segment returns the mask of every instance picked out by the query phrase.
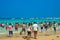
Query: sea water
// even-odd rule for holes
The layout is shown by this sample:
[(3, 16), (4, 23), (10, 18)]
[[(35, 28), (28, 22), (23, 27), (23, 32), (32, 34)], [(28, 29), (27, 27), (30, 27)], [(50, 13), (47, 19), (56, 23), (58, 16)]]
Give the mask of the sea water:
[[(0, 19), (0, 24), (3, 23), (5, 24), (4, 28), (3, 30), (1, 26), (0, 29), (0, 34), (4, 34), (9, 32), (7, 30), (6, 32), (6, 23), (11, 23), (13, 26), (13, 32), (15, 33), (16, 32), (14, 26), (16, 22), (20, 24), (22, 24), (22, 22), (26, 23), (26, 26), (29, 22), (33, 22), (31, 23), (36, 22), (37, 22), (39, 26), (39, 30), (40, 28), (40, 23), (42, 22), (46, 22), (44, 21), (49, 22), (54, 22), (55, 20), (56, 23), (60, 22), (60, 19)], [(20, 32), (21, 31), (21, 27), (19, 27), (18, 31)]]

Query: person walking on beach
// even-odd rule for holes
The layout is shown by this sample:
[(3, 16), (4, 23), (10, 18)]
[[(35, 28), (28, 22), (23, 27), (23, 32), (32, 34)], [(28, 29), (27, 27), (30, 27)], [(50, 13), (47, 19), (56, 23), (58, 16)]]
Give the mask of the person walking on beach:
[(36, 22), (34, 22), (33, 27), (34, 35), (34, 39), (36, 39), (37, 38), (38, 26)]
[(12, 36), (13, 35), (12, 24), (10, 23), (8, 27), (9, 31), (9, 36)]
[(28, 32), (27, 39), (27, 40), (31, 40), (31, 36), (32, 28), (32, 23), (29, 23), (28, 25), (27, 34)]
[(49, 27), (51, 31), (52, 29), (52, 24), (53, 23), (49, 22)]
[(45, 21), (44, 26), (46, 30), (47, 33), (48, 26), (47, 21), (46, 23)]
[[(24, 22), (22, 25), (22, 32), (21, 30), (20, 35), (21, 35), (23, 31), (25, 36), (26, 34), (26, 24)], [(24, 36), (23, 36), (24, 38), (26, 37)]]
[(40, 25), (41, 29), (41, 32), (43, 32), (43, 28), (44, 26), (42, 21)]
[(54, 33), (55, 31), (56, 33), (56, 22), (53, 22)]

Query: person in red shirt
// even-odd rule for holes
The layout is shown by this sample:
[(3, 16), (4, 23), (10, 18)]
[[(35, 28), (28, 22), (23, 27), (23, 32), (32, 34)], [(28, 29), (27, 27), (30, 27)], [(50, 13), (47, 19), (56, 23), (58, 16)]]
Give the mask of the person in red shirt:
[(60, 21), (58, 24), (58, 30), (60, 30)]
[(17, 22), (15, 25), (15, 30), (18, 31), (19, 24)]
[(60, 22), (59, 21), (58, 26), (60, 26)]

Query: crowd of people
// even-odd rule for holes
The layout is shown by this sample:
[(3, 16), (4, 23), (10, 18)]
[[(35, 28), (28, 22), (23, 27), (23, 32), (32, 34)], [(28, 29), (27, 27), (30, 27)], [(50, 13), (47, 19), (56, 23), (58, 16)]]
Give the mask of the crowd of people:
[[(39, 28), (41, 29), (41, 32), (43, 32), (44, 29), (47, 31), (49, 29), (52, 30), (53, 27), (55, 33), (56, 32), (56, 28), (58, 24), (58, 28), (60, 28), (60, 22), (59, 23), (56, 23), (55, 21), (54, 22), (40, 22), (39, 25), (38, 24), (37, 22), (34, 22), (33, 23), (31, 22), (26, 25), (23, 21), (22, 25), (20, 25), (19, 23), (15, 23), (15, 25), (12, 25), (12, 23), (6, 23), (6, 30), (9, 30), (9, 36), (13, 35), (13, 26), (17, 32), (18, 31), (18, 29), (20, 27), (23, 29), (21, 30), (20, 35), (22, 35), (22, 32), (24, 32), (24, 35), (26, 32), (27, 31), (27, 40), (30, 40), (31, 39), (31, 34), (34, 33), (34, 39), (36, 39), (37, 38), (37, 34), (38, 34)], [(4, 23), (2, 23), (0, 25), (3, 29), (5, 25)], [(40, 26), (39, 26), (40, 25)], [(27, 26), (27, 27), (26, 27)]]

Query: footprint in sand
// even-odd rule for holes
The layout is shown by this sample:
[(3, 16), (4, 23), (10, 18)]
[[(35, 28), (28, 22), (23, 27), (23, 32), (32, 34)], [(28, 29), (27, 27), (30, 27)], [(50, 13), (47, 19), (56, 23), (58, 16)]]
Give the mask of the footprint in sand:
[(58, 38), (59, 38), (59, 36), (55, 36)]
[(53, 38), (52, 40), (54, 40)]
[(45, 34), (45, 36), (49, 36), (49, 34)]

